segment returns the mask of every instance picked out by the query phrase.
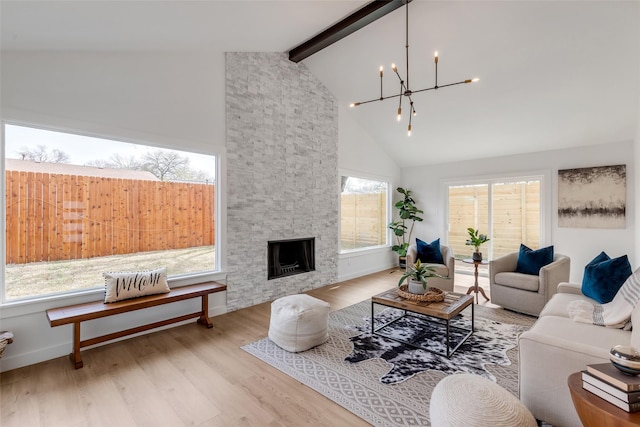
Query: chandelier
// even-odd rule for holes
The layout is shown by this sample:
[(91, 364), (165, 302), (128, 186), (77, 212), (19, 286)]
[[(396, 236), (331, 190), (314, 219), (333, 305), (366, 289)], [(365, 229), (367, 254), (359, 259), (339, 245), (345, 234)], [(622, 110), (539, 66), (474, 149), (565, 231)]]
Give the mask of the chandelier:
[(380, 78), (380, 97), (365, 101), (352, 103), (349, 107), (356, 107), (360, 105), (378, 101), (382, 101), (393, 98), (399, 98), (399, 104), (397, 112), (397, 120), (399, 123), (402, 119), (402, 101), (403, 97), (407, 97), (409, 104), (409, 115), (408, 136), (411, 136), (412, 124), (412, 117), (417, 114), (412, 97), (414, 94), (467, 83), (477, 82), (479, 78), (468, 79), (461, 81), (442, 85), (438, 85), (438, 52), (436, 51), (434, 56), (435, 70), (435, 82), (434, 86), (417, 90), (411, 90), (409, 82), (409, 16), (408, 7), (410, 0), (403, 0), (405, 3), (405, 29), (406, 43), (405, 47), (406, 51), (406, 81), (401, 77), (395, 64), (391, 64), (391, 68), (398, 78), (400, 83), (400, 90), (398, 94), (387, 96), (383, 96), (383, 66), (380, 66), (379, 74)]

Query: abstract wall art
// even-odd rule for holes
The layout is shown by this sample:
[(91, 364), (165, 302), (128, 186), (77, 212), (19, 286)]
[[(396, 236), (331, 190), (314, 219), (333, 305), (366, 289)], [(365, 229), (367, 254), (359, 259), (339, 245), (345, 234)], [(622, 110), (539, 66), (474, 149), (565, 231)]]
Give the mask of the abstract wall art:
[(558, 226), (570, 228), (626, 228), (626, 165), (614, 165), (583, 168), (558, 170)]

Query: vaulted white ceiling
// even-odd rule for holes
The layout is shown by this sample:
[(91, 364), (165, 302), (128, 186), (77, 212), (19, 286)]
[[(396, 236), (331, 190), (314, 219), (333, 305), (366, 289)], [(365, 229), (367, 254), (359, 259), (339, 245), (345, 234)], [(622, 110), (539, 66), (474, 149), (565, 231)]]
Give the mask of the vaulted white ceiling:
[[(412, 137), (406, 137), (407, 120), (396, 122), (397, 99), (378, 102), (347, 110), (345, 114), (360, 124), (401, 167), (631, 140), (635, 137), (640, 97), (640, 3), (633, 1), (437, 1), (415, 0), (409, 5), (410, 83), (413, 90), (434, 85), (433, 51), (439, 50), (439, 85), (479, 76), (479, 82), (414, 95), (418, 115), (414, 118)], [(367, 3), (363, 1), (152, 1), (2, 1), (0, 8), (2, 50), (127, 51), (200, 50), (204, 53), (232, 51), (287, 51)], [(404, 11), (403, 7), (303, 61), (345, 107), (351, 102), (379, 97), (379, 65), (385, 65), (384, 91), (387, 96), (398, 92), (398, 83), (389, 66), (394, 61), (404, 76)]]

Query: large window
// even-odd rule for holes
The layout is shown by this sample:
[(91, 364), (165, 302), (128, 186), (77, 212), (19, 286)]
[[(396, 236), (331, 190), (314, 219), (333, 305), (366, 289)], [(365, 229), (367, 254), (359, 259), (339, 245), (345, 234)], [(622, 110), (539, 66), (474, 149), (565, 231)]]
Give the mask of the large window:
[(340, 250), (345, 251), (361, 249), (387, 245), (388, 231), (387, 227), (388, 219), (388, 186), (387, 182), (342, 175), (341, 210), (341, 227)]
[(541, 190), (542, 176), (504, 179), (481, 183), (477, 182), (467, 184), (459, 183), (448, 185), (448, 240), (457, 258), (469, 258), (474, 248), (465, 244), (468, 237), (467, 228), (472, 227), (487, 235), (491, 240), (481, 247), (484, 259), (492, 259), (518, 250), (521, 243), (533, 248), (538, 248), (542, 240), (542, 205)]
[(5, 125), (5, 245), (3, 301), (31, 298), (104, 286), (103, 271), (135, 271), (166, 267), (169, 276), (187, 275), (216, 269), (215, 196), (216, 158), (211, 156), (12, 125)]

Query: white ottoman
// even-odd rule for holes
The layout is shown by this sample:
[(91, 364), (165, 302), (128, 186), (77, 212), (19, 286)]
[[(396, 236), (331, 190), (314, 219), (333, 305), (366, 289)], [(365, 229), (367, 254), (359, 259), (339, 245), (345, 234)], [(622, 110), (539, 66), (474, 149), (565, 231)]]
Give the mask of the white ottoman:
[(328, 316), (331, 304), (305, 294), (299, 294), (280, 298), (271, 303), (271, 316), (268, 337), (281, 348), (290, 352), (301, 352), (321, 344), (328, 340)]
[(446, 377), (437, 384), (432, 393), (430, 404), (430, 420), (433, 427), (537, 427), (537, 422), (531, 413), (519, 400), (508, 391), (486, 378), (471, 374), (455, 374)]

